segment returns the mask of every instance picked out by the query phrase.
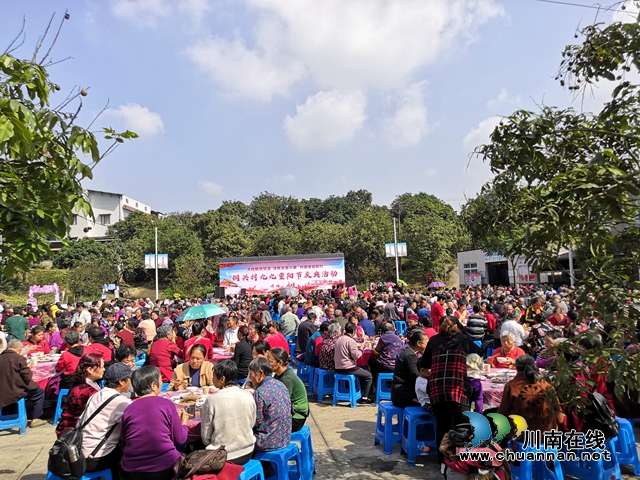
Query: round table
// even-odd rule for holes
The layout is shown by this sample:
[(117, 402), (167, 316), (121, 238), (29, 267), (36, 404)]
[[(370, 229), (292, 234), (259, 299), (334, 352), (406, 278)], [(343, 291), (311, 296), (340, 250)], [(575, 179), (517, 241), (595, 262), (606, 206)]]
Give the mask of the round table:
[(373, 354), (374, 349), (372, 348), (365, 348), (364, 350), (363, 348), (363, 353), (359, 359), (357, 360), (356, 365), (360, 367), (364, 367), (368, 365), (370, 359)]
[[(484, 409), (494, 408), (498, 408), (502, 400), (504, 390), (506, 383), (499, 383), (493, 382), (488, 376), (486, 379), (481, 381), (483, 388)], [(490, 372), (495, 373), (506, 372), (511, 370), (492, 368)]]
[(213, 348), (213, 357), (211, 360), (212, 363), (217, 363), (224, 360), (232, 360), (235, 354), (231, 353), (225, 353), (225, 349), (221, 348)]
[(31, 367), (32, 373), (32, 377), (33, 381), (37, 383), (44, 391), (50, 379), (56, 375), (56, 369), (57, 361), (38, 361), (36, 365)]
[[(196, 408), (195, 416), (189, 420), (187, 425), (188, 433), (187, 443), (195, 442), (201, 439), (201, 412), (199, 408)], [(170, 399), (172, 398), (188, 392), (184, 391), (177, 391), (165, 392), (158, 395), (161, 397)], [(179, 412), (185, 408), (185, 405), (175, 404), (177, 411)], [(214, 387), (210, 387), (210, 394), (215, 394), (218, 390)], [(202, 393), (201, 389), (198, 393)]]

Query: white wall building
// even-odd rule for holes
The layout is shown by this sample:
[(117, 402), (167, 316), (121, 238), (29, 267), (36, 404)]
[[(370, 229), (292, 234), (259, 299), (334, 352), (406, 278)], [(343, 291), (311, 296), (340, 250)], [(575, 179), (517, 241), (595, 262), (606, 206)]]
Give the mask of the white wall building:
[(95, 216), (95, 220), (86, 217), (81, 213), (75, 215), (69, 233), (69, 238), (81, 238), (85, 237), (98, 238), (105, 238), (109, 226), (121, 220), (124, 220), (131, 212), (138, 211), (150, 215), (152, 211), (150, 206), (132, 198), (118, 193), (107, 192), (92, 190), (87, 190), (87, 195)]

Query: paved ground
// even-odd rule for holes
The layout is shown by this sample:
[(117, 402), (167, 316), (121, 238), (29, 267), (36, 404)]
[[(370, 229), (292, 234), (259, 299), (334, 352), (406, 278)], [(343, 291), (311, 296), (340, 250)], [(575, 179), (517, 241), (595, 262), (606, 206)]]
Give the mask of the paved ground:
[[(442, 479), (434, 457), (419, 457), (417, 466), (412, 468), (407, 466), (405, 457), (399, 455), (399, 446), (394, 447), (393, 455), (385, 456), (380, 445), (373, 447), (377, 408), (367, 406), (359, 406), (355, 410), (345, 406), (332, 407), (313, 403), (311, 407), (311, 414), (307, 422), (311, 429), (318, 473), (314, 480), (337, 479), (395, 479), (399, 480), (412, 479)], [(55, 439), (53, 426), (49, 425), (32, 430), (28, 429), (27, 434), (23, 436), (18, 435), (17, 431), (0, 431), (0, 480), (45, 480), (48, 451)], [(624, 479), (636, 478), (628, 467), (623, 467)], [(640, 439), (640, 432), (636, 431), (636, 437)]]

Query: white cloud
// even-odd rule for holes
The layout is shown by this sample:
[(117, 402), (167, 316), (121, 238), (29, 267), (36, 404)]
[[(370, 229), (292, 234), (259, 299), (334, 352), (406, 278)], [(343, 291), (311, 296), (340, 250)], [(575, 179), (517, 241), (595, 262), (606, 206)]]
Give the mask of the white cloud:
[(209, 0), (112, 0), (112, 11), (117, 16), (125, 19), (141, 27), (151, 27), (156, 25), (159, 19), (167, 18), (176, 13), (181, 14), (193, 20), (197, 21), (201, 20), (204, 14), (210, 9)]
[(465, 136), (462, 143), (464, 150), (468, 153), (474, 150), (477, 146), (488, 143), (490, 140), (490, 136), (494, 129), (500, 122), (502, 118), (498, 116), (493, 116), (482, 121)]
[(503, 14), (503, 9), (493, 0), (353, 0), (346, 2), (342, 0), (244, 0), (258, 12), (258, 20), (253, 31), (256, 41), (212, 39), (196, 45), (195, 56), (193, 49), (189, 49), (190, 56), (197, 65), (204, 67), (221, 84), (232, 91), (254, 97), (254, 92), (262, 92), (259, 98), (269, 98), (274, 94), (281, 94), (308, 72), (322, 90), (340, 90), (365, 89), (371, 87), (389, 90), (405, 88), (416, 70), (435, 61), (447, 51), (454, 52), (463, 44), (474, 39), (477, 27), (491, 19)]
[(206, 195), (211, 196), (218, 196), (223, 192), (223, 187), (211, 181), (199, 181), (198, 186)]
[(640, 11), (637, 0), (628, 0), (623, 4), (625, 8), (623, 11), (621, 8), (616, 9), (613, 14), (612, 18), (612, 22), (632, 23), (636, 22)]
[(427, 115), (427, 110), (424, 104), (423, 91), (426, 81), (413, 84), (404, 91), (398, 107), (394, 116), (385, 121), (383, 127), (383, 135), (393, 146), (410, 146), (417, 145), (428, 130)]
[(152, 112), (147, 108), (135, 103), (129, 103), (122, 105), (115, 109), (109, 109), (104, 114), (113, 118), (126, 129), (131, 130), (142, 136), (150, 136), (164, 132), (164, 125), (160, 115), (158, 113)]
[(334, 91), (322, 91), (308, 97), (305, 104), (296, 106), (296, 114), (292, 117), (288, 115), (285, 119), (283, 127), (291, 142), (301, 148), (326, 148), (351, 139), (363, 125), (366, 118), (365, 110), (367, 103), (366, 96), (359, 90), (344, 92)]
[(428, 177), (432, 177), (438, 172), (434, 169), (429, 169), (425, 171), (425, 175)]
[(488, 101), (486, 105), (490, 110), (494, 110), (504, 105), (514, 105), (519, 104), (521, 100), (519, 95), (515, 97), (510, 97), (507, 90), (503, 87), (497, 97)]
[(289, 174), (285, 174), (282, 178), (282, 181), (286, 183), (291, 183), (295, 182), (296, 176), (290, 173)]
[(249, 98), (255, 98), (265, 101), (270, 100), (273, 95), (286, 95), (288, 90), (291, 85), (305, 76), (305, 69), (303, 64), (294, 58), (269, 50), (258, 51), (248, 49), (243, 39), (239, 38), (230, 41), (218, 38), (208, 38), (190, 47), (186, 51), (189, 58), (202, 70), (209, 75), (226, 89)]

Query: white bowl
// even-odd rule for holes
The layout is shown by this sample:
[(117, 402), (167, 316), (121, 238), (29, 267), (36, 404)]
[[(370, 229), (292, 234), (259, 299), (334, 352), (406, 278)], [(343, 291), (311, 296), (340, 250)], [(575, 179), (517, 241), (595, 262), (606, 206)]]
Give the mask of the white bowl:
[(497, 357), (497, 362), (505, 364), (508, 359), (508, 357)]
[(186, 390), (189, 392), (198, 392), (199, 388), (194, 386), (191, 386), (186, 388)]

